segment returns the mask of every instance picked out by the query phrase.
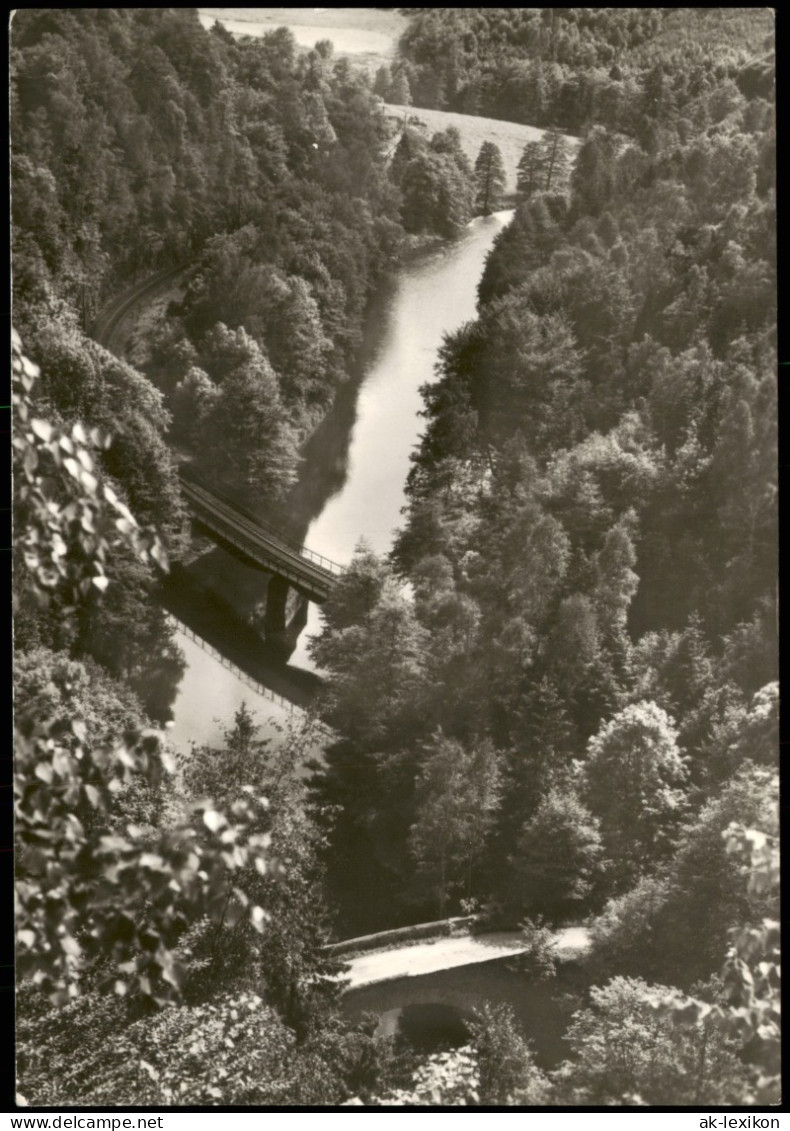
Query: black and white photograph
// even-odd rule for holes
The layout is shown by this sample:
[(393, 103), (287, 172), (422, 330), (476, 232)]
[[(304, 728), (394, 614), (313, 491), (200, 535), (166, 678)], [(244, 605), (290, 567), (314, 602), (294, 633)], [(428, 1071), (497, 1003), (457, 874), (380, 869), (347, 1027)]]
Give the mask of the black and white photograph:
[(283, 8), (18, 8), (10, 18), (13, 533), (15, 1096), (10, 1111), (147, 1112), (135, 1126), (164, 1127), (183, 1110), (234, 1120), (234, 1113), (299, 1111), (747, 1111), (779, 1128), (780, 1083), (777, 283), (775, 13), (772, 8)]

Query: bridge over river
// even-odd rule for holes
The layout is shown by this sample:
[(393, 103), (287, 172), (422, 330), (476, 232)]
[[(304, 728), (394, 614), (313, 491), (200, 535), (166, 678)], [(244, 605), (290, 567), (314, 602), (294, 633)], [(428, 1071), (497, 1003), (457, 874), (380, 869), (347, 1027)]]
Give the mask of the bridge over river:
[[(344, 977), (348, 980), (347, 994), (367, 986), (397, 979), (417, 979), (436, 972), (508, 958), (514, 958), (529, 950), (521, 931), (500, 931), (474, 935), (467, 935), (418, 940), (393, 947), (360, 953), (344, 959), (350, 968)], [(559, 961), (580, 956), (588, 947), (588, 931), (581, 927), (567, 927), (555, 933), (555, 953)]]
[(271, 652), (282, 661), (288, 659), (307, 620), (309, 603), (322, 604), (329, 596), (343, 571), (343, 567), (301, 544), (243, 505), (226, 489), (210, 482), (186, 464), (180, 470), (182, 496), (193, 521), (219, 546), (261, 572), (260, 603), (264, 610), (263, 637)]
[(344, 1012), (354, 1020), (368, 1012), (380, 1017), (379, 1032), (387, 1036), (410, 1024), (424, 1027), (426, 1017), (442, 1018), (447, 1031), (452, 1029), (450, 1017), (461, 1023), (486, 1003), (511, 1005), (527, 1036), (534, 1041), (538, 1061), (546, 1066), (559, 1062), (567, 1052), (562, 1037), (574, 1006), (573, 994), (580, 973), (576, 960), (583, 957), (589, 945), (589, 931), (583, 927), (567, 927), (554, 932), (554, 951), (558, 964), (557, 977), (541, 980), (519, 969), (517, 959), (529, 949), (522, 931), (471, 933), (476, 920), (470, 917), (388, 932), (338, 944), (330, 950), (347, 964), (346, 985), (342, 999)]
[[(336, 563), (302, 545), (297, 544), (258, 516), (244, 509), (226, 492), (216, 484), (208, 483), (186, 466), (181, 473), (182, 495), (192, 515), (217, 542), (242, 554), (256, 565), (287, 582), (308, 600), (318, 603), (325, 602), (343, 569)], [(116, 346), (115, 338), (124, 319), (137, 305), (186, 272), (191, 263), (184, 263), (160, 272), (127, 289), (97, 315), (90, 329), (96, 341), (110, 349)]]
[[(493, 241), (510, 219), (509, 211), (474, 220), (457, 239), (419, 255), (381, 288), (370, 305), (357, 361), (346, 383), (339, 388), (332, 408), (305, 442), (299, 480), (278, 515), (270, 509), (251, 516), (242, 507), (259, 507), (248, 499), (227, 499), (232, 489), (213, 474), (189, 487), (192, 468), (200, 472), (200, 451), (182, 473), (185, 501), (197, 530), (218, 545), (217, 553), (198, 551), (172, 577), (167, 600), (177, 618), (199, 635), (209, 618), (218, 631), (205, 639), (223, 654), (234, 621), (247, 642), (245, 659), (237, 642), (230, 660), (268, 686), (263, 659), (317, 676), (307, 640), (320, 630), (319, 608), (338, 583), (340, 571), (334, 562), (348, 562), (361, 536), (376, 554), (386, 555), (391, 548), (393, 531), (401, 522), (411, 453), (420, 433), (423, 404), (419, 387), (433, 379), (433, 365), (444, 336), (475, 316), (478, 281)], [(190, 655), (173, 704), (176, 741), (183, 745), (194, 739), (214, 743), (222, 737), (215, 720), (228, 715), (243, 701), (266, 717), (270, 703), (238, 682), (215, 655), (186, 638)], [(97, 341), (120, 356), (146, 341), (157, 308), (182, 292), (193, 265), (183, 264), (167, 269), (120, 294), (95, 319), (92, 331)], [(213, 692), (222, 686), (222, 702)]]
[(287, 582), (307, 599), (319, 603), (326, 600), (344, 568), (306, 547), (293, 542), (259, 517), (239, 505), (227, 494), (194, 474), (181, 471), (182, 495), (192, 515), (218, 542), (239, 553), (256, 565)]

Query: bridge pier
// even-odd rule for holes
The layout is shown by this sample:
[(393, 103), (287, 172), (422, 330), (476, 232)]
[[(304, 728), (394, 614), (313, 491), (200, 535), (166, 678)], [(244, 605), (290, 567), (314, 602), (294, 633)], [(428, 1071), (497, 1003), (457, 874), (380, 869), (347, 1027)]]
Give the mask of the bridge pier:
[(249, 622), (258, 630), (262, 619), (263, 636), (272, 651), (284, 660), (289, 659), (295, 648), (299, 634), (307, 623), (308, 601), (322, 603), (329, 597), (342, 571), (340, 567), (322, 556), (283, 538), (256, 515), (240, 506), (231, 498), (190, 471), (188, 475), (181, 471), (182, 494), (194, 521), (207, 531), (218, 545), (232, 555), (266, 573), (269, 577), (264, 601), (258, 602)]
[(287, 660), (294, 651), (299, 635), (307, 623), (308, 608), (308, 599), (291, 586), (287, 578), (276, 574), (271, 576), (267, 587), (264, 617), (264, 640)]

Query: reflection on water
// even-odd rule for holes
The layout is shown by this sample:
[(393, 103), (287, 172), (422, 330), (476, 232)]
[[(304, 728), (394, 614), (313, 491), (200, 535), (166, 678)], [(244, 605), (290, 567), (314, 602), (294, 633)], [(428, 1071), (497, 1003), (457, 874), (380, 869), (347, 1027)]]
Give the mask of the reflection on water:
[(444, 336), (475, 316), (477, 287), (491, 243), (512, 214), (507, 212), (473, 221), (459, 238), (402, 269), (387, 302), (385, 332), (375, 361), (370, 368), (358, 395), (355, 419), (347, 444), (345, 485), (329, 501), (307, 531), (307, 543), (334, 561), (348, 562), (360, 537), (364, 537), (376, 552), (385, 553), (391, 548), (393, 532), (401, 521), (405, 482), (412, 452), (422, 431), (420, 386), (434, 378), (434, 367)]
[[(402, 521), (405, 483), (413, 451), (422, 431), (420, 386), (434, 379), (434, 368), (444, 336), (475, 316), (477, 285), (494, 238), (509, 221), (513, 213), (503, 212), (473, 221), (459, 239), (436, 250), (402, 269), (387, 303), (386, 327), (378, 354), (360, 390), (346, 456), (346, 479), (342, 490), (334, 494), (306, 532), (306, 543), (335, 562), (348, 563), (361, 537), (379, 554), (390, 551), (394, 532)], [(307, 626), (291, 659), (295, 665), (312, 668), (306, 641), (320, 626), (317, 606), (310, 605)]]
[(192, 742), (201, 745), (222, 746), (225, 731), (232, 726), (235, 713), (244, 701), (253, 714), (255, 723), (260, 727), (259, 735), (260, 739), (277, 737), (294, 710), (290, 704), (274, 702), (270, 697), (256, 692), (239, 672), (225, 667), (202, 649), (201, 645), (183, 630), (176, 630), (176, 640), (185, 657), (190, 677), (183, 681), (169, 737), (179, 749), (187, 750)]
[[(388, 553), (401, 516), (409, 457), (420, 437), (421, 386), (433, 379), (437, 352), (445, 336), (475, 316), (477, 284), (495, 236), (509, 222), (512, 212), (502, 212), (473, 221), (459, 238), (407, 264), (381, 293), (371, 308), (358, 371), (339, 392), (334, 407), (306, 444), (300, 478), (286, 504), (290, 529), (297, 538), (333, 561), (347, 563), (361, 537), (378, 553)], [(248, 628), (265, 591), (266, 575), (214, 548), (189, 569), (204, 587), (211, 582), (240, 613), (241, 627), (230, 631), (231, 643)], [(177, 735), (187, 725), (194, 731), (211, 731), (214, 694), (202, 694), (215, 680), (224, 681), (212, 657), (192, 651), (174, 708)], [(307, 638), (319, 628), (318, 607), (310, 604), (307, 624), (292, 656), (288, 672), (309, 675), (315, 669), (307, 651)], [(248, 654), (264, 644), (251, 643), (244, 649)], [(221, 713), (226, 718), (236, 709), (229, 704)]]
[[(329, 500), (339, 495), (346, 486), (349, 468), (349, 454), (357, 420), (360, 389), (378, 369), (391, 345), (392, 327), (391, 312), (398, 290), (399, 280), (389, 278), (382, 283), (368, 310), (362, 342), (349, 381), (338, 390), (332, 408), (305, 443), (302, 452), (303, 459), (298, 480), (283, 504), (284, 518), (299, 542), (305, 542), (311, 524), (324, 510)], [(348, 561), (348, 553), (341, 561)]]

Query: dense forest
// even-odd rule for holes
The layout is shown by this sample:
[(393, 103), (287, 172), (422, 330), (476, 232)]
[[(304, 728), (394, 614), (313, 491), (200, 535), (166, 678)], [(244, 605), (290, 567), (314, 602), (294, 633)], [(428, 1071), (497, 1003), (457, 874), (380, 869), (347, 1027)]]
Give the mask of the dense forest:
[(664, 116), (729, 80), (747, 97), (772, 97), (772, 26), (769, 10), (740, 8), (420, 8), (401, 39), (397, 61), (377, 74), (376, 89), (391, 102), (441, 108), (543, 126), (557, 126), (575, 134), (600, 123), (647, 141)]
[[(15, 483), (14, 561), (19, 1095), (28, 1105), (763, 1104), (778, 1095), (777, 830), (775, 134), (769, 12), (743, 9), (416, 9), (392, 67), (371, 78), (321, 42), (301, 53), (285, 28), (253, 40), (202, 28), (195, 9), (41, 9), (16, 12), (12, 40)], [(521, 159), (514, 219), (498, 237), (479, 284), (478, 316), (446, 339), (424, 397), (424, 432), (409, 474), (404, 522), (388, 559), (361, 548), (327, 602), (311, 650), (326, 680), (314, 715), (272, 744), (244, 707), (227, 723), (223, 744), (174, 753), (159, 730), (184, 663), (155, 595), (159, 575), (189, 542), (177, 470), (190, 457), (231, 485), (281, 501), (296, 478), (301, 446), (349, 376), (371, 297), (411, 243), (456, 236), (472, 217), (501, 208), (504, 178), (496, 145), (484, 145), (473, 167), (452, 128), (433, 135), (388, 125), (379, 96), (547, 126)], [(553, 970), (548, 928), (587, 922), (593, 938), (560, 1066), (543, 1069), (506, 1005), (481, 1010), (463, 1047), (434, 1057), (377, 1037), (375, 1017), (352, 1025), (341, 1012), (342, 969), (327, 941), (464, 912), (492, 929), (525, 926), (543, 975)], [(91, 321), (107, 298), (162, 268), (184, 265), (184, 289), (152, 332), (142, 373), (90, 339)], [(299, 770), (318, 735), (325, 755), (308, 780)], [(563, 133), (582, 135), (572, 165)]]
[[(99, 419), (105, 381), (90, 372), (110, 363), (81, 339), (74, 315), (85, 316), (115, 289), (162, 266), (188, 261), (195, 264), (184, 301), (151, 343), (151, 365), (173, 395), (176, 440), (199, 448), (210, 465), (221, 465), (231, 449), (235, 465), (224, 474), (275, 495), (293, 481), (300, 438), (330, 402), (357, 344), (365, 305), (382, 271), (395, 261), (400, 229), (398, 203), (380, 156), (386, 125), (365, 84), (343, 63), (333, 64), (331, 43), (323, 42), (305, 57), (285, 28), (257, 42), (238, 43), (219, 27), (204, 32), (193, 9), (83, 9), (20, 13), (14, 27), (14, 223), (18, 328), (35, 359), (65, 373), (59, 386), (44, 377), (55, 410)], [(148, 409), (149, 430), (162, 431), (163, 421)], [(137, 462), (150, 465), (152, 438)]]
[[(364, 927), (355, 893), (366, 890), (365, 924), (377, 897), (380, 926), (479, 905), (497, 922), (542, 916), (554, 925), (597, 913), (592, 961), (598, 972), (655, 980), (688, 991), (718, 975), (731, 929), (769, 911), (747, 893), (748, 875), (720, 836), (735, 821), (774, 835), (776, 778), (775, 251), (773, 108), (759, 90), (746, 97), (724, 66), (692, 96), (687, 82), (698, 61), (672, 53), (660, 62), (672, 79), (663, 112), (653, 110), (651, 139), (595, 124), (585, 134), (564, 194), (523, 183), (523, 198), (488, 261), (479, 289), (479, 317), (446, 340), (434, 383), (424, 389), (426, 429), (409, 476), (407, 519), (389, 563), (362, 553), (328, 605), (313, 654), (330, 676), (325, 715), (341, 735), (315, 788), (321, 800), (343, 799), (329, 834), (334, 903), (358, 930)], [(432, 10), (411, 25), (401, 49), (416, 52), (422, 25), (448, 36), (484, 15)]]

